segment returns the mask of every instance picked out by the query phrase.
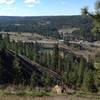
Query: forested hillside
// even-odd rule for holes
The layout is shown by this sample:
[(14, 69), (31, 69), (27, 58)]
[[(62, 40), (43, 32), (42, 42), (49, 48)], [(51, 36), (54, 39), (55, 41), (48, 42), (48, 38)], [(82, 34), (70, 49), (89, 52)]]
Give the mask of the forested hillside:
[(58, 32), (59, 29), (66, 28), (70, 28), (74, 27), (79, 28), (81, 29), (80, 33), (84, 31), (86, 32), (84, 33), (89, 33), (90, 31), (91, 26), (92, 26), (91, 24), (92, 22), (90, 17), (86, 16), (48, 16), (44, 17), (46, 16), (42, 17), (13, 17), (1, 16), (0, 19), (0, 31), (4, 31), (9, 32), (9, 31), (14, 32), (35, 32), (43, 35), (54, 36), (54, 37), (57, 36)]
[[(51, 50), (49, 49), (44, 49), (40, 44), (36, 42), (35, 44), (31, 43), (15, 42), (14, 41), (12, 42), (9, 41), (9, 37), (4, 38), (6, 39), (0, 39), (0, 85), (11, 84), (19, 85), (19, 84), (27, 86), (28, 85), (33, 87), (31, 88), (38, 86), (48, 87), (56, 84), (60, 84), (55, 80), (56, 81), (52, 80), (52, 79), (48, 73), (43, 75), (42, 76), (40, 72), (41, 77), (39, 77), (37, 76), (37, 72), (33, 71), (29, 76), (28, 71), (25, 67), (26, 66), (21, 63), (22, 58), (20, 61), (17, 57), (17, 55), (25, 56), (30, 59), (30, 60), (39, 64), (46, 68), (47, 68), (55, 72), (60, 75), (61, 79), (60, 85), (62, 83), (66, 85), (66, 87), (77, 90), (77, 91), (80, 90), (92, 92), (95, 93), (93, 92), (97, 93), (100, 86), (100, 81), (99, 77), (100, 73), (100, 69), (98, 69), (94, 66), (94, 62), (91, 60), (87, 61), (86, 59), (81, 56), (78, 56), (72, 53), (59, 49), (58, 44), (55, 45)], [(9, 55), (8, 50), (12, 50), (16, 52), (16, 55), (14, 56)], [(63, 52), (63, 55), (60, 54)], [(96, 60), (99, 60), (99, 56), (98, 59)], [(30, 68), (30, 66), (27, 67)], [(55, 77), (54, 75), (53, 77)]]

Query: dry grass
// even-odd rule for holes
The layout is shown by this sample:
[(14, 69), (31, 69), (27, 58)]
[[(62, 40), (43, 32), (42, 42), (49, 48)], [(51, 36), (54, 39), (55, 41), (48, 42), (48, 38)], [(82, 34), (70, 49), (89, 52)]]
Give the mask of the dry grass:
[(0, 97), (0, 100), (100, 100), (100, 99), (96, 99), (90, 98), (91, 99), (85, 98), (76, 97), (68, 96), (61, 96), (47, 97), (25, 97), (11, 96), (3, 96), (5, 97)]
[(100, 96), (98, 92), (98, 94), (94, 94), (81, 92), (77, 92), (77, 93), (72, 95), (64, 94), (57, 95), (55, 94), (44, 92), (40, 92), (34, 91), (29, 89), (29, 87), (23, 87), (20, 85), (16, 87), (17, 86), (10, 85), (12, 86), (7, 86), (5, 89), (5, 87), (1, 89), (0, 90), (0, 100), (100, 100)]

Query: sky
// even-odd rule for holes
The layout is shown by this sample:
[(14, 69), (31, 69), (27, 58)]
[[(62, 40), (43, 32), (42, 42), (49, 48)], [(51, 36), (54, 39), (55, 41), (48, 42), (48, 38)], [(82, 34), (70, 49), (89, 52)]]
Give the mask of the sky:
[(0, 16), (50, 16), (65, 15), (80, 15), (81, 13), (81, 8), (86, 7), (84, 6), (88, 6), (90, 11), (92, 11), (94, 9), (94, 5), (96, 1), (97, 0), (0, 0)]

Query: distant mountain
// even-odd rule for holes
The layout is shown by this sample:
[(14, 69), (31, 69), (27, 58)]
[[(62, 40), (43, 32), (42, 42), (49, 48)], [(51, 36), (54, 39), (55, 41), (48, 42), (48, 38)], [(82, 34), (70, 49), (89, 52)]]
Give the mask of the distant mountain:
[(13, 32), (31, 32), (35, 33), (34, 32), (45, 35), (56, 35), (59, 29), (64, 28), (69, 28), (73, 27), (85, 29), (86, 31), (90, 30), (91, 26), (91, 22), (92, 22), (91, 18), (87, 16), (88, 17), (82, 16), (51, 16), (35, 17), (21, 17), (5, 16), (0, 16), (0, 31)]

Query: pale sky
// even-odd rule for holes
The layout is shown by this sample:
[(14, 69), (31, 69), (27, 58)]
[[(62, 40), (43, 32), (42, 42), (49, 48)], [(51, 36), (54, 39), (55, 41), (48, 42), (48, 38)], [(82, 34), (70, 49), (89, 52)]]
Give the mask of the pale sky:
[(85, 6), (88, 6), (90, 10), (90, 11), (94, 9), (94, 5), (96, 1), (97, 0), (0, 0), (0, 15), (3, 16), (47, 16), (51, 15), (49, 16), (64, 15), (80, 15), (81, 9), (82, 8)]

